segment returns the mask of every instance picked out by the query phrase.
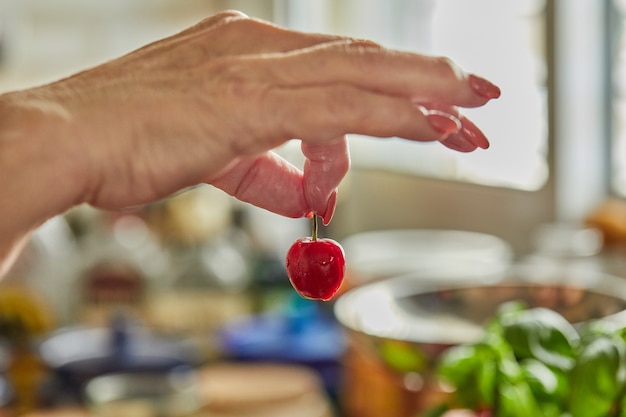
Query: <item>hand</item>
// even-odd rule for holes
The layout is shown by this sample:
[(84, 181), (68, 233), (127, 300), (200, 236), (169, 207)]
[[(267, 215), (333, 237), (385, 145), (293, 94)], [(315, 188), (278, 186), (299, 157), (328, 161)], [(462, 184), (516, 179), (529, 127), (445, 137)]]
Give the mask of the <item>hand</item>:
[[(31, 194), (23, 187), (30, 172), (19, 181), (0, 185), (32, 203), (43, 204), (38, 213), (23, 213), (17, 205), (6, 213), (29, 219), (24, 225), (35, 223), (83, 202), (100, 208), (113, 209), (144, 204), (167, 196), (180, 189), (203, 182), (212, 184), (240, 199), (288, 217), (298, 217), (319, 213), (328, 224), (335, 209), (336, 188), (348, 169), (349, 157), (345, 134), (353, 133), (384, 137), (396, 136), (417, 141), (438, 141), (462, 153), (488, 147), (487, 139), (472, 123), (458, 112), (457, 107), (478, 107), (500, 94), (498, 88), (484, 79), (466, 74), (446, 59), (384, 49), (374, 43), (329, 35), (299, 33), (249, 18), (237, 12), (224, 12), (205, 20), (187, 30), (102, 65), (46, 86), (0, 96), (0, 122), (4, 122), (0, 135), (0, 168), (17, 175), (24, 172), (25, 154), (38, 177)], [(306, 162), (303, 173), (273, 153), (272, 149), (293, 138), (301, 139)]]

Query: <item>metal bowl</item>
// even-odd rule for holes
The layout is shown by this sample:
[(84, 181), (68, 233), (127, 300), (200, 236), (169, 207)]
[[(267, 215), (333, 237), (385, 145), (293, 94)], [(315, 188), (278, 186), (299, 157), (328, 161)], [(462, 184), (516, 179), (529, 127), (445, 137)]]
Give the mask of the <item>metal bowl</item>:
[(398, 409), (388, 415), (412, 415), (441, 398), (442, 393), (434, 375), (437, 361), (442, 352), (454, 345), (476, 342), (482, 337), (485, 322), (493, 315), (501, 304), (508, 301), (523, 301), (530, 307), (545, 307), (553, 309), (575, 324), (597, 319), (609, 320), (626, 326), (626, 279), (591, 271), (573, 278), (536, 267), (517, 266), (497, 277), (469, 280), (456, 276), (452, 279), (443, 272), (427, 274), (415, 273), (368, 284), (349, 291), (338, 299), (334, 306), (335, 316), (348, 332), (349, 350), (346, 359), (346, 388), (348, 415), (370, 416), (369, 411), (357, 408), (359, 403), (365, 401), (363, 393), (372, 391), (376, 385), (384, 385), (392, 396)]

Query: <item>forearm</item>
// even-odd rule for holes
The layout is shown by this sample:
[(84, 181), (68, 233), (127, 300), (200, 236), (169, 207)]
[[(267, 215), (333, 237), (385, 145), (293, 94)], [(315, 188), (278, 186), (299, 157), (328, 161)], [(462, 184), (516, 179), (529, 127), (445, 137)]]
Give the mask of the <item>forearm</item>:
[(0, 95), (0, 277), (4, 274), (32, 231), (48, 219), (67, 210), (80, 200), (78, 187), (80, 175), (75, 168), (76, 164), (71, 155), (64, 155), (64, 147), (61, 138), (71, 125), (70, 117), (57, 105), (34, 94), (24, 92)]

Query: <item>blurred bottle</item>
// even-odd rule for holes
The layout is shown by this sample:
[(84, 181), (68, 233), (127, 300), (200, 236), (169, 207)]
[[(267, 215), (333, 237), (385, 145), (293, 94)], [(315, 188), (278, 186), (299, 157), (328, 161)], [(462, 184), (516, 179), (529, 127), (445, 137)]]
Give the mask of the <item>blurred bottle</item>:
[(581, 224), (561, 223), (548, 223), (539, 226), (533, 234), (534, 251), (523, 260), (524, 265), (537, 266), (547, 273), (554, 274), (556, 278), (566, 279), (573, 283), (577, 282), (586, 283), (591, 275), (605, 270), (605, 261), (601, 255), (603, 247), (603, 234), (599, 229)]
[(50, 332), (55, 321), (51, 310), (44, 299), (37, 293), (25, 286), (13, 283), (1, 283), (0, 289), (0, 410), (8, 406), (18, 414), (35, 409), (39, 404), (39, 387), (44, 381), (46, 370), (38, 355), (37, 344), (41, 337)]
[(244, 228), (245, 218), (245, 206), (234, 205), (231, 197), (216, 189), (202, 186), (183, 192), (149, 208), (146, 217), (151, 229), (157, 233), (171, 260), (166, 275), (155, 290), (150, 292), (146, 309), (146, 319), (151, 325), (166, 331), (178, 333), (191, 337), (198, 343), (203, 344), (201, 348), (209, 358), (218, 355), (211, 334), (225, 322), (249, 314), (251, 310), (250, 289), (254, 248)]
[[(602, 252), (603, 246), (603, 234), (599, 229), (581, 224), (561, 223), (548, 223), (538, 227), (533, 236), (535, 251), (520, 261), (519, 266), (520, 273), (525, 274), (539, 285), (531, 289), (533, 298), (538, 306), (562, 311), (567, 309), (570, 320), (586, 320), (589, 308), (585, 307), (584, 289), (596, 287), (603, 274), (607, 273), (607, 261)], [(544, 285), (548, 282), (554, 283), (554, 285)]]
[(95, 325), (106, 325), (112, 316), (122, 310), (131, 315), (142, 316), (146, 297), (148, 292), (158, 285), (168, 271), (169, 256), (151, 231), (142, 217), (142, 212), (136, 212), (95, 212), (79, 242), (78, 258), (80, 263), (80, 270), (74, 286), (76, 298), (73, 321)]
[(609, 198), (603, 201), (588, 214), (585, 219), (585, 224), (601, 231), (603, 238), (603, 256), (606, 261), (606, 268), (613, 274), (625, 277), (626, 265), (626, 201), (621, 198)]

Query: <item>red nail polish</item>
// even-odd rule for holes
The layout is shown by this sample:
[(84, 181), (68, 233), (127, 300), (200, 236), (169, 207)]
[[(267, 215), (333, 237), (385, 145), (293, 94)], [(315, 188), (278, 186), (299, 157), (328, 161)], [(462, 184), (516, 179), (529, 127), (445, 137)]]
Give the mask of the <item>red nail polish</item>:
[(468, 81), (471, 87), (476, 94), (484, 98), (490, 99), (494, 99), (500, 97), (501, 91), (499, 87), (489, 81), (485, 79), (472, 74), (468, 75)]
[(445, 136), (447, 136), (458, 131), (460, 126), (457, 122), (450, 117), (435, 113), (431, 113), (426, 116), (429, 123), (433, 129)]
[(476, 125), (467, 118), (463, 118), (462, 122), (463, 126), (460, 133), (470, 142), (479, 147), (483, 149), (488, 149), (490, 145), (488, 139)]
[(441, 143), (447, 147), (454, 150), (465, 153), (474, 151), (478, 147), (472, 143), (466, 138), (461, 134), (452, 134), (445, 139)]
[(326, 209), (322, 216), (324, 226), (327, 226), (330, 222), (331, 221), (335, 211), (337, 198), (337, 191), (333, 191), (330, 196), (327, 205)]

